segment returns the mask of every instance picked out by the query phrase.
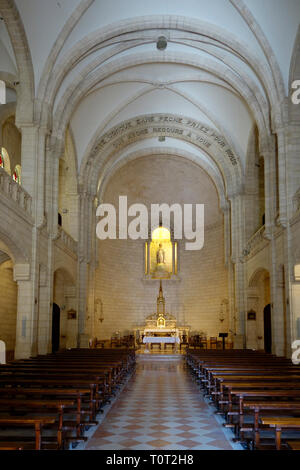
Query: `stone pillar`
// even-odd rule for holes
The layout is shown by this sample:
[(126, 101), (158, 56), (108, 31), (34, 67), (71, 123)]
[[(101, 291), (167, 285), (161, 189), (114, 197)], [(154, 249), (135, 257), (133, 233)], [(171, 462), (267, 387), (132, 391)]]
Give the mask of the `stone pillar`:
[(37, 325), (35, 310), (34, 285), (31, 275), (30, 264), (16, 264), (14, 267), (14, 279), (18, 284), (18, 302), (17, 317), (16, 336), (15, 359), (27, 358), (35, 354), (37, 349), (36, 339), (37, 340), (35, 332)]
[[(52, 348), (52, 286), (53, 282), (51, 269), (52, 265), (51, 258), (51, 250), (48, 250), (48, 256), (50, 257), (48, 265), (42, 264), (39, 265), (39, 303), (38, 301), (39, 308), (38, 331), (38, 354), (47, 354), (51, 352)], [(48, 240), (48, 245), (52, 245), (52, 241), (50, 239), (50, 244)]]
[(277, 184), (276, 171), (276, 156), (275, 145), (273, 141), (263, 150), (264, 164), (264, 174), (265, 196), (265, 232), (264, 236), (270, 240), (272, 236), (274, 229), (274, 225), (277, 214), (277, 195), (276, 188)]
[(279, 204), (279, 214), (278, 221), (283, 227), (287, 226), (287, 174), (286, 146), (286, 132), (285, 128), (278, 128), (277, 131), (278, 153), (278, 182)]
[(90, 266), (95, 250), (95, 233), (96, 228), (95, 221), (95, 211), (94, 202), (95, 196), (85, 191), (80, 193), (80, 221), (79, 244), (78, 280), (79, 290), (78, 313), (78, 343), (80, 347), (88, 347), (89, 335), (87, 330), (86, 319), (88, 315), (88, 303), (89, 287), (94, 284), (90, 282), (89, 275)]
[(21, 166), (22, 166), (22, 185), (27, 192), (32, 196), (32, 212), (37, 226), (41, 225), (44, 220), (45, 202), (44, 198), (45, 190), (45, 143), (48, 130), (45, 128), (40, 128), (36, 126), (22, 126), (21, 123), (22, 139)]
[(246, 335), (245, 326), (246, 304), (245, 264), (242, 261), (241, 257), (244, 247), (244, 232), (245, 234), (244, 225), (244, 195), (240, 193), (234, 195), (230, 198), (231, 202), (231, 222), (232, 244), (232, 261), (234, 265), (235, 310), (234, 315), (236, 327), (236, 333), (234, 337), (234, 348), (239, 349), (245, 347), (245, 333)]
[(271, 300), (273, 307), (272, 311), (273, 337), (274, 354), (281, 356), (287, 356), (287, 326), (285, 294), (285, 273), (284, 264), (277, 267), (275, 275), (275, 281), (276, 291), (274, 296)]
[(231, 253), (231, 235), (230, 216), (231, 216), (229, 203), (225, 203), (221, 208), (224, 215), (224, 262), (226, 267), (228, 271), (228, 323), (229, 337), (233, 342), (235, 332), (235, 319), (234, 321), (235, 313), (235, 307), (234, 284), (234, 266), (232, 262)]

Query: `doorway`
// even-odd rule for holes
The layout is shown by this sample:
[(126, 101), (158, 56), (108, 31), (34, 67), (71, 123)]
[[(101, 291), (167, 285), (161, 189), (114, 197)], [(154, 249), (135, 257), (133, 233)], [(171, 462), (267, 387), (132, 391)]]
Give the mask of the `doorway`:
[(52, 320), (52, 353), (56, 353), (59, 349), (60, 343), (60, 307), (55, 303), (53, 303)]
[(271, 307), (269, 303), (264, 309), (264, 344), (265, 352), (267, 353), (271, 353), (272, 351), (272, 334), (271, 313)]

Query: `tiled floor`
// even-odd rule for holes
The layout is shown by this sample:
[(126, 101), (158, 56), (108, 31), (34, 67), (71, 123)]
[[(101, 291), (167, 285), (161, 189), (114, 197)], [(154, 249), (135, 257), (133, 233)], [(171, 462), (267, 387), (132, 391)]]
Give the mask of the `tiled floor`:
[(203, 400), (197, 386), (192, 381), (184, 366), (184, 358), (164, 357), (157, 358), (149, 357), (138, 357), (136, 372), (125, 387), (119, 398), (114, 404), (87, 444), (85, 448), (91, 450), (119, 450), (124, 449), (147, 450), (231, 450), (237, 446), (230, 443), (230, 432), (221, 426), (214, 413), (214, 409)]

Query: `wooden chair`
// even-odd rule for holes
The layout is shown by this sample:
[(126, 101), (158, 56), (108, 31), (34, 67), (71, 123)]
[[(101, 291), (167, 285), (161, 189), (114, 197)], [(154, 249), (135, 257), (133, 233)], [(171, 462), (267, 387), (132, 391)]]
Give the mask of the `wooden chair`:
[(207, 337), (203, 337), (205, 336), (199, 338), (201, 339), (199, 340), (200, 344), (200, 349), (205, 349), (203, 348), (207, 349)]
[(187, 335), (182, 335), (182, 341), (180, 343), (180, 351), (182, 347), (182, 346), (186, 346), (189, 347), (189, 342), (187, 338)]

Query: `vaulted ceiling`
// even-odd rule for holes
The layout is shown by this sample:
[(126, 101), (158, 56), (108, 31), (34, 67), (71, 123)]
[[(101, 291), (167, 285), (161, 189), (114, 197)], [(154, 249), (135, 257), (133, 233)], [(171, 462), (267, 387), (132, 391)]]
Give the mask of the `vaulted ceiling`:
[[(28, 0), (0, 0), (0, 11), (5, 21), (0, 21), (0, 76), (7, 80), (25, 82), (35, 99), (34, 119), (49, 120), (54, 136), (61, 138), (69, 126), (74, 139), (79, 172), (98, 138), (110, 129), (125, 121), (142, 115), (159, 114), (180, 115), (199, 122), (226, 139), (237, 156), (242, 172), (246, 167), (248, 139), (255, 124), (261, 136), (270, 134), (280, 118), (277, 108), (288, 94), (290, 64), (299, 25), (300, 11), (300, 0), (184, 0), (153, 0), (149, 1), (131, 0)], [(160, 154), (165, 144), (169, 152), (172, 148), (196, 155), (203, 161), (209, 161), (209, 157), (192, 143), (169, 136), (160, 146)], [(143, 151), (148, 147), (153, 151), (158, 138), (150, 137), (142, 142)], [(23, 42), (23, 51), (27, 51), (26, 63), (17, 55), (19, 36)], [(157, 41), (160, 36), (167, 38), (167, 47), (163, 50), (157, 49)], [(132, 141), (126, 151), (137, 152), (141, 147), (140, 141)], [(18, 94), (18, 86), (11, 83), (8, 102), (16, 99), (15, 88)], [(15, 21), (19, 11), (17, 38), (14, 33)], [(46, 118), (41, 105), (47, 103)]]

